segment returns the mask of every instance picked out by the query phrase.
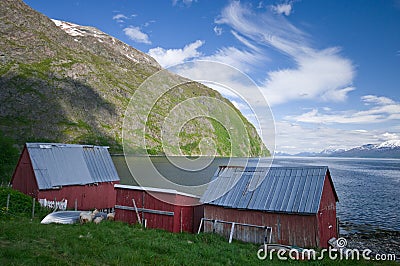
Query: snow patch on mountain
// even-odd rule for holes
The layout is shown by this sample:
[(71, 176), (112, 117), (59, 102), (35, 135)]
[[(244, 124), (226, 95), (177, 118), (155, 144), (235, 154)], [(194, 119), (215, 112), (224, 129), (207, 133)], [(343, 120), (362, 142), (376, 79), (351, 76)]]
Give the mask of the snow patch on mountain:
[(76, 36), (84, 36), (84, 32), (83, 32), (80, 30), (79, 29), (80, 25), (74, 24), (75, 23), (66, 22), (54, 19), (51, 20), (54, 22), (54, 23), (68, 34), (75, 37)]
[(400, 147), (400, 140), (390, 140), (386, 141), (378, 145), (377, 144), (377, 148), (396, 148)]
[(134, 48), (123, 42), (93, 27), (89, 26), (84, 26), (69, 22), (59, 20), (55, 19), (51, 19), (55, 24), (58, 27), (64, 31), (71, 36), (76, 37), (74, 40), (77, 42), (81, 42), (86, 40), (86, 42), (92, 42), (95, 46), (97, 42), (102, 45), (118, 51), (129, 59), (135, 63), (142, 63), (149, 64), (161, 69), (161, 67), (154, 59), (149, 56), (145, 55)]

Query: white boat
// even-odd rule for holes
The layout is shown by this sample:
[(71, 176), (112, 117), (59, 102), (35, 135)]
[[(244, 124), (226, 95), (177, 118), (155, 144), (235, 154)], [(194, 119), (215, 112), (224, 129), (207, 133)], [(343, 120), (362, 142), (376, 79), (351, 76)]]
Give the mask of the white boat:
[(75, 223), (79, 221), (81, 211), (56, 211), (58, 212), (53, 212), (47, 215), (41, 222), (41, 224), (59, 223), (60, 224), (71, 224)]

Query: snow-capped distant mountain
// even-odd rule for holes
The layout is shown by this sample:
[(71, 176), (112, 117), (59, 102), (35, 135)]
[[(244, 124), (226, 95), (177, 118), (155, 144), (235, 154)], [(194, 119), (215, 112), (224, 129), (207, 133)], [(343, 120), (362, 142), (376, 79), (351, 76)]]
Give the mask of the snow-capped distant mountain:
[(333, 153), (339, 152), (343, 152), (347, 150), (343, 149), (338, 149), (328, 148), (330, 149), (325, 149), (319, 153), (317, 154), (321, 156), (325, 155), (329, 155), (328, 156)]
[(400, 140), (391, 140), (378, 144), (368, 144), (357, 147), (347, 150), (339, 151), (335, 151), (331, 153), (327, 154), (327, 156), (344, 157), (354, 157), (377, 158), (400, 158)]
[(292, 155), (282, 153), (278, 153), (274, 155), (281, 156), (289, 156), (312, 157), (349, 157), (372, 158), (400, 158), (400, 140), (390, 140), (379, 144), (368, 144), (353, 148), (349, 149), (339, 149), (331, 148), (325, 149), (319, 153), (309, 152), (303, 152)]
[(378, 148), (399, 148), (400, 146), (400, 140), (390, 140), (385, 142), (384, 142), (378, 145)]

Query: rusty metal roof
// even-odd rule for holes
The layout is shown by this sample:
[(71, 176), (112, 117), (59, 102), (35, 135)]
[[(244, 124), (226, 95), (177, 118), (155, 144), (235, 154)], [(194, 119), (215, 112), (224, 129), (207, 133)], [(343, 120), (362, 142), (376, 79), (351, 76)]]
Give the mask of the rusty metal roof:
[(73, 144), (43, 143), (27, 143), (26, 145), (38, 185), (39, 189), (49, 189), (62, 186), (71, 185), (83, 185), (104, 182), (119, 181), (118, 175), (110, 155), (108, 151), (108, 147), (102, 146), (83, 145)]
[(333, 186), (327, 166), (294, 167), (247, 167), (221, 166), (216, 172), (206, 191), (203, 195), (200, 201), (204, 203), (232, 208), (257, 210), (273, 212), (314, 214), (318, 211), (321, 199), (323, 187), (326, 175)]

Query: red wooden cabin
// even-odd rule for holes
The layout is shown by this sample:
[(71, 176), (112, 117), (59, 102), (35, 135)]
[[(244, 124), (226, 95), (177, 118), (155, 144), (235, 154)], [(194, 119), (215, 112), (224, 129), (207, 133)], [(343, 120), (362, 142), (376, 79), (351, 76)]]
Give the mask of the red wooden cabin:
[[(150, 188), (146, 187), (119, 185), (118, 183), (115, 187), (117, 195), (117, 200), (115, 208), (115, 220), (131, 223), (146, 223), (147, 228), (154, 228), (163, 229), (172, 232), (196, 232), (203, 214), (202, 207), (199, 202), (199, 197), (169, 189)], [(133, 199), (135, 201), (136, 209), (133, 203)]]
[[(338, 199), (333, 184), (328, 167), (273, 167), (269, 168), (257, 167), (226, 167), (222, 166), (216, 172), (214, 177), (207, 190), (200, 200), (204, 204), (204, 218), (209, 220), (204, 226), (204, 231), (215, 231), (227, 236), (230, 234), (232, 222), (272, 228), (272, 243), (305, 247), (328, 247), (328, 240), (333, 237), (337, 238), (338, 232), (336, 214), (336, 203)], [(255, 227), (239, 225), (235, 227), (233, 238), (249, 242), (263, 243), (264, 235), (260, 227)], [(219, 223), (213, 224), (209, 221), (224, 221), (228, 223)]]
[(119, 183), (119, 178), (107, 147), (86, 145), (47, 143), (26, 143), (21, 155), (18, 163), (11, 180), (11, 184), (13, 188), (22, 192), (39, 200), (56, 201), (60, 201), (67, 200), (67, 208), (71, 209), (76, 207), (81, 210), (113, 208), (115, 204), (115, 200), (116, 196), (114, 188), (114, 184)]

